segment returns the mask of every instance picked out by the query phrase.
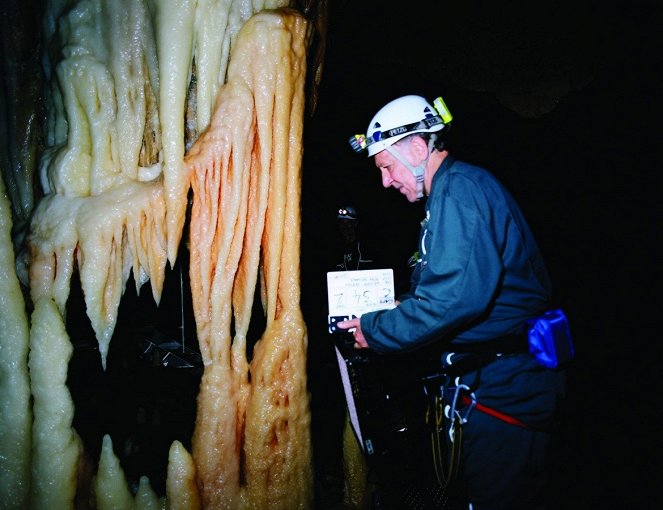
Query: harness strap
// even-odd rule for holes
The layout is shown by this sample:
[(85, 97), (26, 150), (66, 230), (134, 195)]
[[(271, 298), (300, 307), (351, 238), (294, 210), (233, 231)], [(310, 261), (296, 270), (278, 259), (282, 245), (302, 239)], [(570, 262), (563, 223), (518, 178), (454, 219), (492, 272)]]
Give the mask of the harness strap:
[(509, 424), (521, 427), (527, 429), (533, 429), (528, 424), (510, 415), (504, 413), (493, 408), (486, 406), (471, 398), (464, 393), (460, 395), (461, 402), (465, 405), (473, 405), (475, 409), (496, 418)]

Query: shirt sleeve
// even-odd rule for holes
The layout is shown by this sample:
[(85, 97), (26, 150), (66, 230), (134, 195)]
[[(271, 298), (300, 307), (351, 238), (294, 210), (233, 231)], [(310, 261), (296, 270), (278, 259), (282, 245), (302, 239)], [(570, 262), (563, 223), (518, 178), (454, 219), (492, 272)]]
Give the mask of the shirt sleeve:
[(422, 235), (421, 248), (423, 257), (416, 287), (409, 298), (393, 309), (364, 314), (361, 318), (362, 331), (370, 347), (379, 352), (386, 352), (411, 349), (434, 340), (451, 340), (461, 331), (470, 327), (485, 316), (496, 293), (503, 271), (503, 264), (490, 225), (490, 218), (486, 218), (482, 194), (468, 185), (460, 194), (437, 196), (438, 200), (429, 202), (430, 215)]

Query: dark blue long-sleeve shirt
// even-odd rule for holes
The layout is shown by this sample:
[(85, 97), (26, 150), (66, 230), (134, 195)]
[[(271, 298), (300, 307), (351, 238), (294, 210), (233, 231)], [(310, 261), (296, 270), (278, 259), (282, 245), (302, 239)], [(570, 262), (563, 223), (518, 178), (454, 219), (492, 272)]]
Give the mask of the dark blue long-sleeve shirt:
[(524, 322), (550, 307), (551, 285), (542, 257), (520, 209), (505, 188), (487, 170), (452, 159), (447, 156), (433, 178), (426, 206), (426, 218), (422, 223), (419, 245), (420, 261), (414, 269), (409, 293), (401, 298), (401, 304), (393, 309), (364, 314), (361, 318), (362, 331), (370, 347), (379, 352), (411, 349), (433, 341), (462, 342), (486, 341), (516, 331)]

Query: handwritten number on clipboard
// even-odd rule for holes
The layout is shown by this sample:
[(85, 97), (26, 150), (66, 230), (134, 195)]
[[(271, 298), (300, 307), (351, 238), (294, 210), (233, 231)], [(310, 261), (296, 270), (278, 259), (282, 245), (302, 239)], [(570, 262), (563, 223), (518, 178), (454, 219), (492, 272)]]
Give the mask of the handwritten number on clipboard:
[(360, 306), (362, 295), (359, 291), (355, 290), (354, 294), (355, 300), (355, 304)]

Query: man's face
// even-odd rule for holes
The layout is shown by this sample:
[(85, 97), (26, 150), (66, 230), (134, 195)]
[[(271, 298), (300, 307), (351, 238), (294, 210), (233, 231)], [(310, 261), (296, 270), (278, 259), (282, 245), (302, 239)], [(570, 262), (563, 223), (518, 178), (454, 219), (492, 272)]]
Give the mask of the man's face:
[[(387, 150), (383, 150), (375, 155), (375, 164), (381, 172), (382, 183), (385, 188), (393, 187), (405, 196), (408, 201), (413, 203), (417, 201), (417, 190), (416, 181), (414, 175), (393, 156)], [(410, 144), (405, 143), (392, 146), (409, 162), (414, 164), (414, 158), (410, 150)]]

